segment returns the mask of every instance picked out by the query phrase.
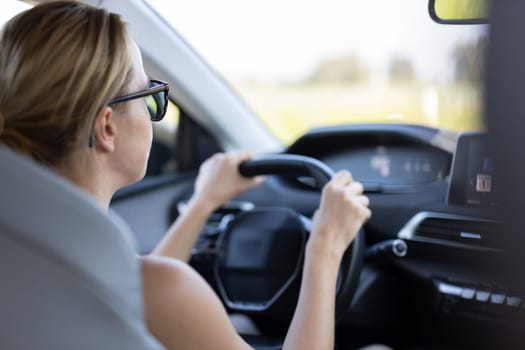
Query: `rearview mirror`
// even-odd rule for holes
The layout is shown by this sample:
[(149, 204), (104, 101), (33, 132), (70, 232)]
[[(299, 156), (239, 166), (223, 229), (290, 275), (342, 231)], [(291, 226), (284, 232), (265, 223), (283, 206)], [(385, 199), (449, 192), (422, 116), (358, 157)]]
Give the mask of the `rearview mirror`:
[(439, 23), (446, 24), (481, 24), (488, 23), (488, 12), (490, 0), (429, 0), (429, 13), (433, 20)]

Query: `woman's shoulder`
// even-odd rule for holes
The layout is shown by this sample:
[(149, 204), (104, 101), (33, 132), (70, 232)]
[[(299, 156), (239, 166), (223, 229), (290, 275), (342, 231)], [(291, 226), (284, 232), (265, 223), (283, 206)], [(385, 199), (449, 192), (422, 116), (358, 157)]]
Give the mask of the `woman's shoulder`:
[(157, 280), (161, 281), (165, 284), (172, 283), (176, 283), (181, 280), (196, 279), (201, 279), (200, 275), (186, 263), (178, 259), (152, 255), (148, 255), (146, 256), (140, 256), (140, 262), (141, 270), (143, 279), (148, 279), (143, 282), (147, 282), (150, 280)]
[(141, 265), (144, 299), (145, 303), (146, 315), (150, 311), (154, 312), (156, 318), (161, 314), (169, 318), (178, 317), (178, 315), (197, 310), (211, 308), (223, 310), (223, 307), (218, 297), (206, 281), (190, 266), (187, 263), (177, 259), (157, 256), (145, 256), (140, 258)]
[(215, 294), (203, 278), (190, 266), (186, 263), (177, 259), (157, 256), (145, 256), (140, 258), (141, 271), (146, 314), (152, 311), (157, 319), (161, 313), (166, 317), (170, 318), (189, 310), (184, 310), (190, 305), (198, 308), (200, 305), (217, 302)]
[[(188, 347), (202, 349), (228, 348), (233, 349), (247, 349), (248, 347), (236, 333), (222, 304), (212, 289), (200, 275), (185, 262), (170, 258), (151, 256), (140, 257), (142, 272), (145, 313), (147, 323), (150, 330), (168, 349)], [(201, 337), (204, 331), (209, 337)]]

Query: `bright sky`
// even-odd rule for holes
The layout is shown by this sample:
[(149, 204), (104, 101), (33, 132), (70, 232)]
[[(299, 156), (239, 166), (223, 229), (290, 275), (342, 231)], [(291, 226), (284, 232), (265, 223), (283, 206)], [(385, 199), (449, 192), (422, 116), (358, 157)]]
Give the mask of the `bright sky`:
[(328, 56), (356, 52), (377, 71), (385, 70), (387, 61), (393, 54), (411, 58), (419, 75), (427, 79), (441, 79), (450, 77), (450, 58), (452, 49), (457, 41), (473, 41), (483, 32), (481, 26), (447, 26), (434, 23), (428, 15), (428, 0), (249, 0), (191, 0), (147, 0), (213, 65), (227, 77), (237, 79), (249, 78), (266, 79), (301, 79), (308, 75), (320, 60)]

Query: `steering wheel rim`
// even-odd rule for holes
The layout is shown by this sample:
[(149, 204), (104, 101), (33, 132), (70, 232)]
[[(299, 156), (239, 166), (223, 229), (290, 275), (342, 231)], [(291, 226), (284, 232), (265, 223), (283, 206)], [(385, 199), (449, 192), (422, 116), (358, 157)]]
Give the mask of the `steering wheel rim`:
[[(307, 176), (313, 178), (319, 191), (331, 179), (334, 173), (327, 165), (313, 158), (295, 155), (273, 155), (243, 162), (239, 167), (239, 171), (243, 176), (250, 177), (261, 175)], [(362, 268), (364, 253), (364, 239), (362, 229), (348, 248), (343, 257), (339, 271), (336, 299), (336, 320), (340, 320), (347, 311), (356, 289)], [(228, 307), (236, 311), (251, 312), (264, 312), (271, 307), (275, 300), (279, 299), (284, 290), (292, 285), (291, 280), (288, 280), (268, 305), (254, 307), (254, 305), (247, 302), (234, 302), (229, 298), (219, 273), (219, 256), (216, 263), (215, 274), (221, 298)], [(300, 260), (304, 258), (305, 241), (300, 256)], [(224, 241), (220, 240), (218, 245), (220, 253)], [(309, 229), (305, 223), (308, 219), (302, 221), (305, 229)], [(299, 276), (293, 275), (292, 280), (302, 276), (299, 272)], [(301, 283), (295, 283), (296, 288)], [(297, 262), (302, 266), (302, 261)], [(294, 309), (297, 302), (295, 299)]]

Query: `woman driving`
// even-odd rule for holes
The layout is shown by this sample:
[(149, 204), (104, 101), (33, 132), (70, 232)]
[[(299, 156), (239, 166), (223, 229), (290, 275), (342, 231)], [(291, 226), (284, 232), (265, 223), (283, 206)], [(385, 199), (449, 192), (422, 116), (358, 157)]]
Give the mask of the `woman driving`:
[[(163, 119), (167, 108), (168, 85), (161, 81), (149, 80), (145, 74), (139, 49), (127, 31), (126, 25), (118, 15), (74, 1), (55, 1), (36, 6), (11, 19), (4, 27), (0, 36), (0, 142), (49, 168), (87, 193), (104, 208), (108, 208), (113, 195), (118, 189), (144, 178), (152, 140), (152, 122)], [(247, 152), (216, 154), (202, 164), (187, 210), (175, 221), (162, 240), (150, 255), (139, 257), (142, 269), (143, 297), (146, 322), (151, 333), (168, 349), (246, 349), (251, 348), (236, 332), (224, 307), (209, 285), (187, 264), (194, 244), (207, 218), (214, 210), (240, 193), (259, 185), (264, 178), (243, 178), (237, 170), (240, 163), (251, 158)], [(362, 225), (371, 215), (362, 185), (352, 180), (349, 172), (341, 171), (324, 187), (320, 205), (313, 219), (313, 227), (306, 247), (301, 290), (295, 313), (284, 343), (284, 349), (334, 349), (334, 314), (337, 275), (342, 256)]]

